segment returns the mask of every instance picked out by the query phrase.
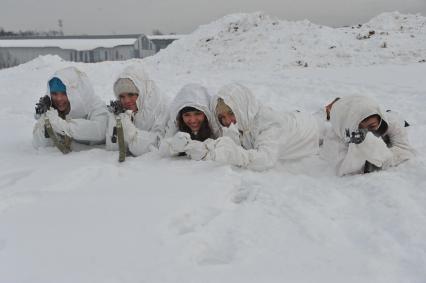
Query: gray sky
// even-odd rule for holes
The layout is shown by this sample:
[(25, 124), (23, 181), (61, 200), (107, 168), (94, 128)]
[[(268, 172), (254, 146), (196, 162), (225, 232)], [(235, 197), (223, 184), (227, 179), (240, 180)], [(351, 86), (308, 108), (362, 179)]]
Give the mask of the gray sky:
[(206, 24), (225, 15), (232, 13), (262, 11), (285, 20), (298, 20), (307, 19), (315, 23), (333, 26), (339, 26), (363, 23), (381, 12), (398, 10), (403, 13), (420, 13), (426, 17), (426, 0), (297, 0), (233, 0), (109, 0), (74, 0), (70, 1), (58, 0), (0, 0), (0, 26), (7, 30), (41, 30), (58, 29), (58, 18), (63, 20), (65, 34), (104, 34), (145, 33), (150, 34), (153, 29), (159, 29), (165, 33), (189, 33), (201, 24)]

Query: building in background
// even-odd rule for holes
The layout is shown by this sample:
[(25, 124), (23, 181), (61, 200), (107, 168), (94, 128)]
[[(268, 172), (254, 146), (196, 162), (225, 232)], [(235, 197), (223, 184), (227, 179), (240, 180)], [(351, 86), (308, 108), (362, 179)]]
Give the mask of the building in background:
[(147, 35), (148, 39), (154, 44), (156, 53), (157, 52), (160, 51), (160, 50), (165, 48), (175, 40), (176, 40), (183, 36), (181, 35)]
[(57, 55), (67, 61), (93, 63), (94, 62), (124, 60), (135, 58), (144, 58), (152, 55), (164, 48), (180, 37), (175, 35), (150, 36), (148, 37), (142, 34), (135, 35), (109, 35), (87, 36), (66, 36), (44, 37), (4, 37), (0, 38), (0, 68), (5, 68), (15, 66), (29, 61), (36, 58), (41, 55)]

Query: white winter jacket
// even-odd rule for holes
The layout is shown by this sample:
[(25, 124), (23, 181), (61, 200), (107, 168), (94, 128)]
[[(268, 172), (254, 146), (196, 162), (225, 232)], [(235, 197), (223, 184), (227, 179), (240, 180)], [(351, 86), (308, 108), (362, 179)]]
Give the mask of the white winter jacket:
[(218, 154), (221, 155), (222, 162), (257, 170), (264, 170), (272, 167), (276, 164), (277, 160), (291, 160), (313, 155), (318, 153), (319, 145), (318, 127), (316, 122), (311, 115), (299, 112), (293, 112), (279, 113), (268, 107), (262, 105), (255, 98), (249, 89), (239, 84), (233, 83), (222, 88), (213, 100), (212, 110), (216, 108), (218, 98), (222, 98), (227, 105), (232, 109), (236, 118), (239, 133), (240, 145), (236, 148), (230, 149), (224, 154), (218, 152), (218, 145), (222, 142), (216, 142), (216, 146), (211, 149), (210, 157), (214, 160), (219, 160)]
[(212, 130), (213, 138), (216, 138), (218, 134), (218, 127), (212, 113), (210, 108), (211, 98), (206, 88), (198, 84), (187, 84), (180, 90), (172, 102), (169, 107), (167, 124), (164, 138), (161, 142), (160, 149), (160, 154), (163, 156), (173, 156), (179, 154), (171, 146), (173, 138), (178, 132), (178, 128), (177, 121), (180, 110), (186, 107), (192, 107), (201, 111), (205, 114), (209, 124), (210, 129)]
[[(404, 126), (404, 120), (399, 117), (397, 113), (393, 112), (382, 112), (377, 102), (370, 97), (358, 95), (355, 95), (342, 98), (333, 105), (330, 115), (331, 130), (328, 131), (324, 141), (324, 145), (321, 155), (331, 163), (336, 166), (336, 173), (340, 176), (348, 174), (353, 174), (362, 173), (366, 160), (372, 163), (379, 162), (375, 165), (384, 169), (390, 166), (395, 166), (413, 157), (415, 151), (409, 144), (406, 130)], [(387, 126), (387, 130), (383, 133), (381, 137), (376, 137), (370, 133), (368, 134), (371, 142), (367, 146), (365, 141), (359, 144), (349, 143), (346, 135), (346, 131), (352, 132), (358, 130), (359, 123), (366, 118), (375, 114), (379, 115)]]
[[(71, 108), (69, 114), (65, 116), (70, 128), (70, 134), (74, 142), (85, 144), (99, 144), (104, 143), (105, 139), (106, 126), (107, 122), (107, 110), (104, 102), (95, 94), (91, 84), (86, 74), (74, 67), (67, 67), (56, 72), (48, 81), (54, 77), (59, 78), (66, 87), (67, 95)], [(33, 144), (36, 148), (48, 146), (53, 146), (52, 140), (45, 137), (44, 128), (44, 119), (38, 119), (33, 131)], [(47, 94), (50, 95), (49, 85), (47, 83)]]
[[(133, 123), (137, 129), (137, 134), (127, 146), (131, 154), (135, 156), (138, 156), (158, 148), (159, 140), (164, 134), (165, 122), (165, 101), (161, 93), (158, 89), (154, 81), (151, 80), (143, 68), (141, 64), (133, 64), (125, 68), (122, 73), (118, 76), (117, 80), (121, 78), (126, 78), (131, 79), (138, 89), (139, 93), (136, 103), (138, 108), (138, 112), (133, 114)], [(118, 150), (118, 144), (110, 142), (113, 134), (113, 129), (116, 125), (116, 118), (114, 114), (109, 113), (108, 126), (106, 137), (106, 146), (107, 150)]]

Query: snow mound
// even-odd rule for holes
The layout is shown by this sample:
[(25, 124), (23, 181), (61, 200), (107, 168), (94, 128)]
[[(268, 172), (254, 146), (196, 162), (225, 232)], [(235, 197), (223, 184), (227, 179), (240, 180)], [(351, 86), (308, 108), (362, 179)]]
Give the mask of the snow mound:
[(395, 12), (385, 13), (380, 14), (372, 19), (367, 23), (363, 26), (374, 29), (382, 31), (401, 32), (426, 32), (426, 18), (418, 14), (402, 14), (396, 11)]
[(405, 15), (397, 12), (381, 14), (364, 25), (356, 27), (334, 28), (314, 24), (306, 20), (302, 21), (287, 21), (279, 20), (261, 12), (249, 14), (235, 14), (226, 16), (209, 24), (200, 27), (191, 34), (176, 41), (166, 49), (147, 61), (154, 62), (158, 65), (164, 67), (168, 65), (178, 66), (187, 72), (206, 68), (212, 70), (237, 67), (241, 69), (265, 67), (275, 71), (281, 71), (290, 67), (303, 67), (354, 66), (366, 66), (380, 64), (401, 64), (422, 62), (426, 57), (426, 47), (423, 43), (426, 38), (426, 18), (419, 15)]
[(36, 58), (24, 64), (18, 65), (24, 68), (37, 69), (53, 66), (58, 65), (56, 64), (66, 62), (60, 56), (56, 55), (41, 55)]

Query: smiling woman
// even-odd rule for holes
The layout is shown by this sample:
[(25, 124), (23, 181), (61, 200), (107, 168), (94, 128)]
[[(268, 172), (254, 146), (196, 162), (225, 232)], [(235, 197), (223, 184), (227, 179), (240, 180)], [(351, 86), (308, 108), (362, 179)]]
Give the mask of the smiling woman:
[(210, 111), (210, 97), (207, 91), (203, 86), (196, 84), (188, 84), (181, 89), (171, 104), (169, 111), (169, 120), (167, 126), (165, 138), (161, 141), (160, 148), (160, 153), (164, 156), (187, 155), (193, 159), (198, 160), (202, 158), (205, 154), (205, 145), (216, 137), (216, 127)]
[(178, 127), (181, 132), (185, 132), (189, 134), (193, 140), (203, 141), (208, 138), (212, 137), (212, 130), (211, 130), (206, 116), (204, 112), (194, 107), (185, 107), (180, 110), (178, 115), (177, 120)]

